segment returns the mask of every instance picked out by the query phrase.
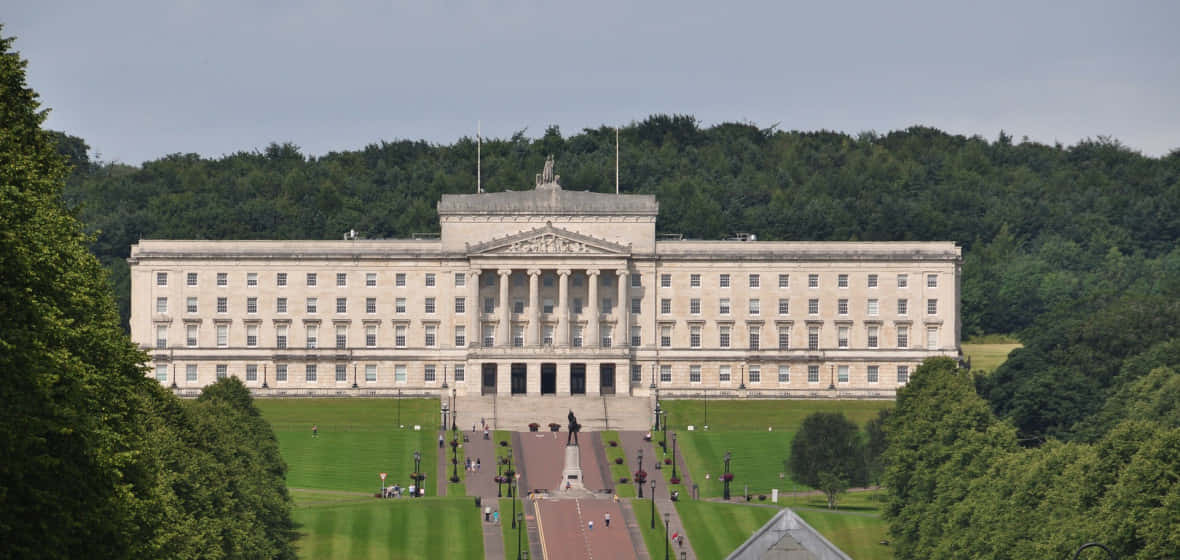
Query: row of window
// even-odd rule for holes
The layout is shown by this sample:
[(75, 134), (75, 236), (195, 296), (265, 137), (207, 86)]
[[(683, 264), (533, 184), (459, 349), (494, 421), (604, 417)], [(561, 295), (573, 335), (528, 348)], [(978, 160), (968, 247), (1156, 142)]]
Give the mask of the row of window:
[[(732, 274), (720, 272), (717, 285), (721, 288), (730, 288), (732, 284)], [(307, 287), (318, 287), (319, 277), (318, 272), (305, 273), (304, 282)], [(349, 284), (349, 274), (344, 272), (335, 273), (335, 286), (346, 288)], [(364, 277), (365, 287), (378, 287), (378, 277), (376, 272), (365, 272)], [(199, 285), (199, 272), (186, 272), (184, 285), (192, 287)], [(748, 288), (761, 288), (761, 274), (751, 273), (747, 275)], [(229, 274), (225, 272), (216, 272), (215, 277), (217, 287), (229, 287)], [(246, 287), (257, 287), (259, 282), (259, 272), (246, 272)], [(836, 285), (840, 288), (849, 288), (850, 275), (846, 273), (836, 274)], [(865, 276), (866, 288), (878, 288), (879, 274), (871, 273)], [(168, 287), (169, 272), (159, 271), (156, 275), (156, 286)], [(407, 273), (394, 273), (394, 287), (407, 287)], [(288, 272), (275, 273), (275, 285), (281, 287), (288, 286)], [(466, 273), (458, 272), (453, 275), (454, 287), (466, 287)], [(433, 273), (424, 273), (423, 283), (425, 287), (436, 287), (437, 275)], [(670, 288), (672, 284), (672, 273), (660, 273), (660, 284), (661, 288)], [(808, 276), (808, 288), (818, 288), (820, 284), (820, 274), (811, 272)], [(908, 274), (902, 273), (895, 276), (897, 288), (908, 288)], [(778, 288), (790, 288), (790, 274), (778, 274)], [(689, 287), (701, 287), (702, 275), (693, 272), (689, 277)], [(926, 284), (927, 288), (936, 288), (938, 284), (938, 274), (926, 274)], [(642, 287), (642, 274), (631, 273), (631, 287)], [(545, 286), (553, 286), (554, 274), (542, 274), (542, 280)], [(494, 286), (496, 275), (487, 274), (486, 285)], [(604, 285), (612, 285), (611, 276), (604, 275), (600, 278)], [(518, 286), (524, 284), (524, 275), (516, 274), (514, 278)], [(583, 275), (573, 275), (574, 285), (581, 286)]]
[[(305, 348), (311, 349), (320, 348), (320, 326), (315, 324), (305, 325)], [(868, 324), (865, 328), (865, 349), (880, 349), (880, 326)], [(718, 348), (733, 348), (732, 326), (720, 325), (717, 332)], [(275, 348), (288, 349), (290, 327), (286, 325), (275, 325)], [(438, 347), (438, 325), (424, 325), (423, 339), (425, 347)], [(197, 348), (199, 341), (199, 324), (186, 324), (185, 329), (185, 346)], [(215, 329), (216, 347), (229, 347), (229, 324), (216, 324)], [(348, 348), (348, 325), (336, 325), (335, 330), (334, 347), (340, 349)], [(378, 342), (378, 326), (364, 325), (364, 347), (376, 349)], [(852, 328), (848, 326), (837, 326), (837, 349), (849, 349)], [(939, 349), (939, 326), (926, 326), (926, 348), (932, 350)], [(394, 347), (406, 347), (409, 329), (408, 325), (394, 325)], [(689, 348), (702, 348), (703, 327), (693, 324), (689, 329)], [(807, 349), (820, 349), (820, 326), (807, 326)], [(896, 348), (910, 348), (909, 326), (899, 325), (896, 329)], [(791, 349), (791, 328), (782, 326), (777, 332), (777, 349)], [(259, 325), (246, 325), (246, 347), (259, 347)], [(522, 348), (526, 339), (523, 325), (513, 325), (511, 332), (511, 345)], [(672, 348), (672, 325), (660, 326), (659, 347)], [(168, 348), (167, 325), (156, 325), (156, 349)], [(571, 347), (584, 346), (584, 326), (576, 325), (571, 328)], [(749, 329), (747, 349), (755, 350), (762, 348), (760, 329)], [(609, 349), (613, 344), (613, 329), (608, 325), (601, 325), (600, 345)], [(467, 347), (466, 326), (455, 326), (454, 331), (454, 347)], [(494, 325), (484, 325), (483, 346), (495, 347), (496, 330)], [(543, 325), (540, 342), (546, 346), (554, 343), (554, 325)], [(637, 347), (642, 346), (642, 327), (632, 326), (630, 334), (630, 346)]]
[[(848, 384), (851, 380), (851, 365), (837, 365), (832, 368), (826, 381), (836, 384)], [(759, 384), (763, 382), (761, 365), (749, 365), (748, 370), (743, 368), (739, 374), (743, 377), (739, 381), (752, 384)], [(724, 385), (735, 382), (734, 367), (730, 365), (719, 365), (716, 370), (716, 381)], [(820, 364), (808, 364), (806, 368), (806, 380), (808, 384), (817, 384), (822, 382)], [(866, 365), (865, 370), (865, 380), (872, 385), (881, 381), (881, 369), (879, 365)], [(780, 364), (777, 368), (777, 384), (787, 384), (792, 382), (792, 366)], [(689, 365), (688, 370), (688, 383), (698, 384), (703, 382), (702, 365)], [(663, 384), (671, 383), (673, 378), (671, 365), (661, 365), (659, 369), (659, 381)], [(899, 365), (895, 370), (897, 384), (904, 384), (908, 382), (909, 366)], [(632, 364), (631, 381), (636, 384), (642, 383), (642, 364)]]
[[(320, 374), (319, 364), (306, 364), (302, 366), (303, 380), (309, 383), (318, 383)], [(342, 383), (350, 381), (348, 364), (337, 364), (330, 371), (335, 382)], [(363, 381), (371, 384), (379, 381), (379, 367), (375, 364), (364, 364), (363, 369)], [(274, 380), (279, 383), (288, 382), (292, 367), (287, 364), (275, 364), (274, 369)], [(246, 364), (240, 376), (247, 382), (257, 382), (259, 378), (259, 366), (255, 364)], [(434, 364), (425, 364), (423, 368), (423, 380), (429, 384), (438, 381), (438, 367)], [(392, 370), (393, 378), (396, 383), (406, 383), (408, 379), (407, 365), (395, 365)], [(198, 365), (194, 364), (185, 364), (185, 382), (190, 383), (197, 383), (199, 379)], [(161, 382), (168, 382), (168, 364), (157, 364), (155, 370), (155, 378)], [(216, 380), (225, 379), (229, 374), (228, 364), (215, 364), (214, 368)], [(454, 381), (459, 382), (465, 381), (465, 365), (455, 365), (453, 369)], [(353, 376), (357, 373), (354, 367)]]

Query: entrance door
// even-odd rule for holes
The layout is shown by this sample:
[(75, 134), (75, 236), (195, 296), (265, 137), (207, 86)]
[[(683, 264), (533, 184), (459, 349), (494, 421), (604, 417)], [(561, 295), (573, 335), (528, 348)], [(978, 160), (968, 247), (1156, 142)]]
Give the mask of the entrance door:
[(494, 363), (484, 363), (482, 366), (481, 395), (493, 395), (497, 393), (497, 365)]
[(570, 364), (570, 395), (586, 394), (586, 364)]
[(615, 364), (605, 363), (600, 365), (600, 394), (607, 395), (611, 395), (615, 394)]
[(515, 395), (520, 394), (525, 394), (527, 391), (527, 365), (523, 363), (513, 363), (511, 366), (511, 394)]
[(556, 364), (552, 363), (543, 363), (541, 366), (541, 394), (556, 394)]

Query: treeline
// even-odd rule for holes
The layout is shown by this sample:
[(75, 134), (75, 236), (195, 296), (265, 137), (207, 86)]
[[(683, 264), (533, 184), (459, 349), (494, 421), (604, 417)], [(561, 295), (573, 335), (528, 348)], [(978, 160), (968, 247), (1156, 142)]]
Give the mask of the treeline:
[(0, 558), (294, 558), (294, 527), (277, 440), (240, 381), (226, 380), (207, 388), (198, 400), (184, 403), (144, 374), (146, 358), (124, 333), (104, 269), (91, 253), (81, 225), (62, 202), (62, 190), (68, 171), (58, 137), (40, 129), (45, 113), (38, 110), (37, 96), (25, 83), (25, 62), (10, 50), (13, 39), (0, 37), (0, 376), (0, 554)]
[[(1180, 150), (1162, 158), (1145, 157), (1109, 139), (1090, 140), (1068, 147), (1019, 142), (1004, 134), (992, 141), (919, 127), (884, 134), (784, 131), (731, 122), (703, 128), (692, 116), (656, 115), (621, 128), (621, 191), (657, 195), (662, 208), (657, 229), (697, 238), (719, 238), (734, 232), (751, 232), (766, 240), (954, 240), (965, 248), (962, 295), (964, 330), (968, 335), (1017, 332), (1032, 325), (1036, 317), (1059, 306), (1113, 297), (1129, 290), (1153, 293), (1161, 277), (1180, 267)], [(474, 192), (476, 145), (471, 137), (444, 146), (409, 140), (375, 143), (363, 149), (308, 158), (291, 144), (273, 144), (260, 152), (238, 153), (214, 159), (178, 154), (136, 166), (89, 161), (84, 141), (62, 135), (61, 149), (76, 165), (65, 195), (97, 237), (91, 249), (113, 272), (123, 317), (127, 317), (126, 255), (139, 238), (262, 239), (337, 239), (351, 228), (368, 237), (401, 237), (439, 230), (434, 206), (442, 194)], [(489, 191), (530, 189), (546, 155), (553, 154), (566, 187), (614, 193), (615, 130), (606, 126), (566, 136), (555, 126), (534, 140), (520, 132), (507, 139), (486, 139), (482, 148), (483, 185)]]

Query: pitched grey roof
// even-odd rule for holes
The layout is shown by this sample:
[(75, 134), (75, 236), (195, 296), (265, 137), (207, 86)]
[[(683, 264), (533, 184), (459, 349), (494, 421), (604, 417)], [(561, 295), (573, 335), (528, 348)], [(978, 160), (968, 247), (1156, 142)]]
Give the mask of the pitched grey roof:
[(658, 203), (653, 195), (621, 195), (565, 190), (552, 183), (541, 186), (534, 190), (457, 195), (444, 194), (437, 206), (439, 215), (472, 214), (497, 215), (525, 214), (554, 215), (635, 215), (654, 216), (658, 214)]

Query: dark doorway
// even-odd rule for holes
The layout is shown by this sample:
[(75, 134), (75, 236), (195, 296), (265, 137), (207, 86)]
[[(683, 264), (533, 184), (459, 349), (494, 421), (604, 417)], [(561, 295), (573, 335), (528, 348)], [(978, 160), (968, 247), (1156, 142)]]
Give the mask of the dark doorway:
[(600, 394), (607, 395), (611, 395), (615, 394), (615, 364), (605, 363), (600, 365)]
[(497, 393), (497, 365), (494, 363), (482, 363), (481, 388), (481, 395), (493, 395)]
[(541, 394), (556, 394), (556, 364), (552, 363), (543, 363), (541, 366), (540, 382), (541, 380)]
[(527, 365), (523, 363), (513, 363), (511, 366), (511, 394), (525, 394), (527, 391)]
[(586, 364), (570, 364), (570, 395), (586, 394)]

